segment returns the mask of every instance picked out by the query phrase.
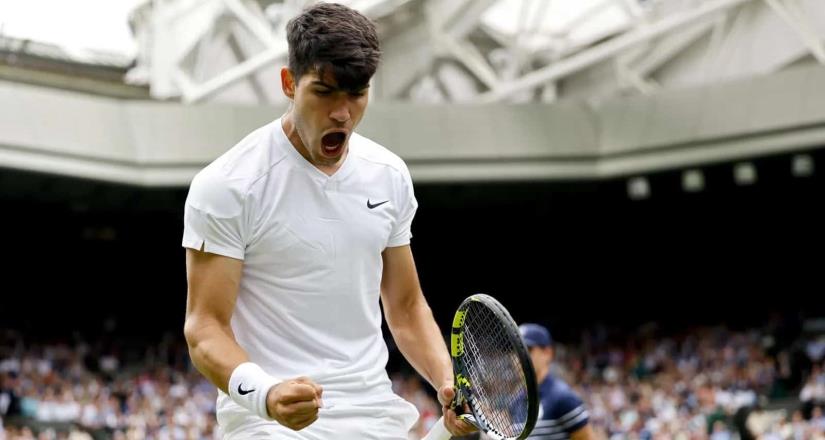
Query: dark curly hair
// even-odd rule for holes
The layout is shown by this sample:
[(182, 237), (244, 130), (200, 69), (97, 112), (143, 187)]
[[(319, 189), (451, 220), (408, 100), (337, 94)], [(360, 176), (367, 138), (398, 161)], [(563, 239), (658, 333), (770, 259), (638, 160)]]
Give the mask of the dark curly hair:
[(314, 70), (323, 78), (330, 70), (339, 87), (346, 90), (359, 90), (367, 86), (377, 68), (380, 57), (379, 42), (374, 24), (366, 17), (354, 10), (339, 4), (319, 3), (305, 10), (287, 23), (288, 59), (289, 68), (297, 83), (304, 74)]

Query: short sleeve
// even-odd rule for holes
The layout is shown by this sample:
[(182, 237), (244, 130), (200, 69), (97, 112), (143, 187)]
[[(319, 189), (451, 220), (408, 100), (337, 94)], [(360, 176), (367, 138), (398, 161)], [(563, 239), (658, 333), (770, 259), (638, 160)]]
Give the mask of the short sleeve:
[(418, 207), (418, 203), (415, 197), (411, 178), (407, 166), (401, 167), (401, 184), (398, 192), (397, 217), (386, 247), (394, 247), (403, 246), (409, 244), (412, 237), (411, 226)]
[(557, 412), (559, 415), (556, 422), (569, 434), (575, 432), (587, 425), (589, 420), (589, 414), (584, 404), (580, 398), (571, 392), (559, 399)]
[(190, 248), (242, 260), (244, 259), (247, 236), (244, 205), (245, 201), (243, 191), (233, 187), (232, 182), (225, 177), (217, 174), (208, 167), (195, 177), (191, 185), (185, 205), (184, 218), (184, 230), (182, 244), (185, 248)]

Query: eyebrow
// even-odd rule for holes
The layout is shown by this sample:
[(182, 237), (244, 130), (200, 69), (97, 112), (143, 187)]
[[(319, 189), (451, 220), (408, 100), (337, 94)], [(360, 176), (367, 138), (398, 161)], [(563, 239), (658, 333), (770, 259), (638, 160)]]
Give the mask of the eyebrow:
[(335, 86), (328, 84), (320, 80), (312, 81), (311, 85), (317, 86), (321, 86), (329, 89), (333, 91), (338, 91), (355, 92), (364, 90), (370, 88), (369, 84), (363, 86), (358, 88), (352, 89), (345, 89)]
[(337, 87), (331, 85), (319, 80), (316, 80), (311, 83), (311, 84), (321, 86), (332, 89), (336, 89)]

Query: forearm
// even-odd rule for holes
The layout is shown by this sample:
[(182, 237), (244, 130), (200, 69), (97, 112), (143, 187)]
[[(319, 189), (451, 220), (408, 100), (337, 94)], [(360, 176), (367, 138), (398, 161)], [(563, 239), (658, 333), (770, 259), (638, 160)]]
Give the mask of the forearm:
[(235, 340), (230, 327), (222, 325), (214, 320), (191, 318), (186, 319), (184, 331), (189, 349), (190, 356), (194, 365), (207, 379), (224, 392), (228, 392), (227, 388), (231, 374), (238, 365), (249, 360), (248, 356)]
[(414, 295), (418, 299), (387, 317), (389, 327), (396, 343), (403, 355), (416, 370), (421, 375), (436, 389), (443, 385), (445, 381), (453, 379), (452, 365), (450, 356), (438, 326), (433, 317), (432, 311), (423, 298), (423, 295)]

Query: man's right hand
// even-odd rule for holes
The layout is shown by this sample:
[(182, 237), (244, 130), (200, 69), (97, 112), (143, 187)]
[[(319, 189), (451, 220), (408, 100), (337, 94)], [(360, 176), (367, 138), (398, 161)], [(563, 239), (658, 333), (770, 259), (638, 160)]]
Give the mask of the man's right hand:
[(305, 428), (317, 420), (319, 408), (322, 407), (322, 387), (306, 377), (298, 377), (298, 378), (286, 380), (271, 388), (267, 395), (267, 413), (280, 424), (296, 431)]

